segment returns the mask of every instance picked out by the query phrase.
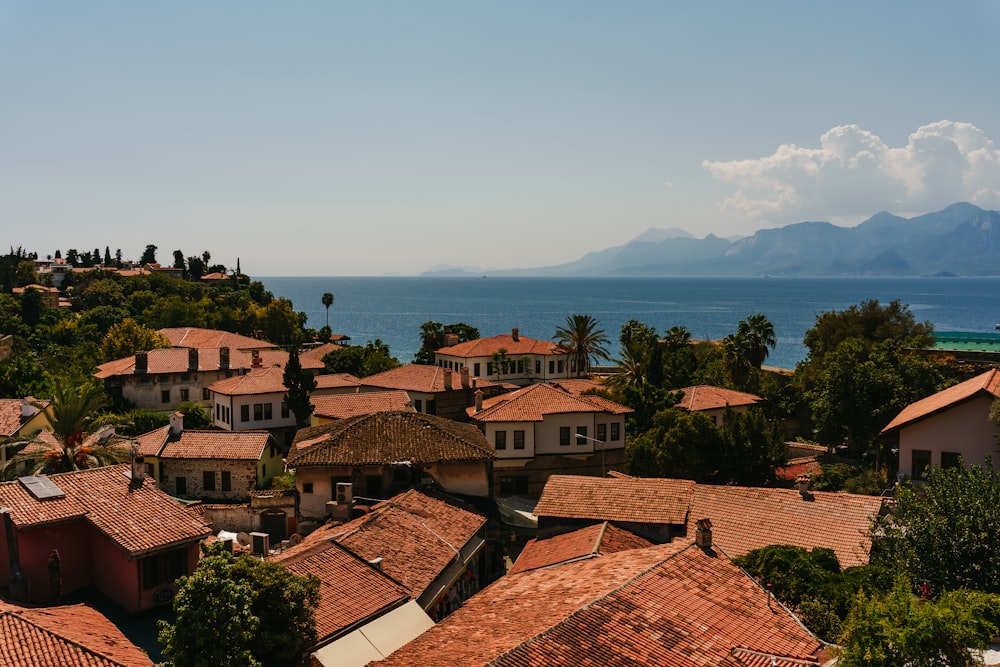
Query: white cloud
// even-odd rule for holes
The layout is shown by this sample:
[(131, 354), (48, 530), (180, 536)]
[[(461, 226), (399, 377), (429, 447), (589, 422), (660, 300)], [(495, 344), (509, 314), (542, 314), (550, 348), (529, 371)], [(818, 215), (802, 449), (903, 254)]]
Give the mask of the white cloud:
[(871, 214), (879, 210), (930, 212), (958, 201), (967, 201), (986, 208), (1000, 208), (1000, 153), (983, 131), (971, 124), (944, 120), (923, 126), (910, 135), (905, 146), (892, 148), (874, 134), (855, 125), (836, 126), (821, 136), (819, 149), (783, 144), (771, 155), (755, 159), (724, 162), (703, 161), (704, 165), (717, 180), (736, 185), (736, 192), (722, 203), (723, 211), (780, 222), (814, 219), (826, 220)]

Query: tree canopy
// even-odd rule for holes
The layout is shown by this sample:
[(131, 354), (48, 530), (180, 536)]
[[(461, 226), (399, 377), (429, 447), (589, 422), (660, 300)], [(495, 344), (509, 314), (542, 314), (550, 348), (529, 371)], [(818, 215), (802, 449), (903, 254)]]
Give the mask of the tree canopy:
[(599, 321), (588, 315), (575, 314), (567, 317), (566, 321), (562, 326), (557, 327), (554, 339), (562, 346), (567, 349), (571, 362), (571, 368), (575, 368), (576, 377), (581, 377), (589, 372), (593, 359), (604, 360), (609, 360), (610, 356), (607, 347), (609, 340), (603, 329), (599, 328)]

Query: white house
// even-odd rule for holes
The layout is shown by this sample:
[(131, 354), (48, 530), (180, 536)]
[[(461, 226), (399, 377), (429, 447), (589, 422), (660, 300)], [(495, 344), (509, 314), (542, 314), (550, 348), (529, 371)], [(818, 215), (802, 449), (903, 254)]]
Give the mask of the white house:
[(287, 436), (285, 444), (290, 444), (297, 420), (285, 401), (286, 388), (283, 381), (283, 369), (277, 365), (214, 382), (208, 388), (212, 395), (213, 406), (212, 413), (214, 427), (229, 431), (266, 429), (273, 433), (279, 429)]
[[(465, 367), (473, 378), (483, 378), (520, 385), (571, 377), (575, 372), (566, 349), (553, 342), (538, 340), (520, 336), (518, 328), (513, 328), (510, 334), (477, 339), (447, 346), (435, 351), (435, 365), (459, 373)], [(498, 365), (494, 353), (505, 354), (506, 364)]]

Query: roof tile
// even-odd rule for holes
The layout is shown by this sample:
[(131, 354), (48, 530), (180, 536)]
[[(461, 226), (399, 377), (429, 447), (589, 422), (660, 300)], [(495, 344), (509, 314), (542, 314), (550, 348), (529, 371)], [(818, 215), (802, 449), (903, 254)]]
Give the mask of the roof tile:
[(546, 415), (555, 414), (602, 412), (615, 415), (631, 413), (633, 410), (603, 397), (592, 395), (577, 396), (548, 383), (538, 383), (498, 396), (484, 400), (480, 411), (473, 407), (468, 408), (467, 412), (470, 417), (478, 422), (509, 422), (542, 421)]
[(334, 419), (341, 419), (378, 412), (410, 409), (412, 405), (408, 394), (404, 391), (387, 390), (347, 394), (337, 394), (317, 396), (312, 396), (310, 400), (314, 409), (313, 414), (319, 417)]

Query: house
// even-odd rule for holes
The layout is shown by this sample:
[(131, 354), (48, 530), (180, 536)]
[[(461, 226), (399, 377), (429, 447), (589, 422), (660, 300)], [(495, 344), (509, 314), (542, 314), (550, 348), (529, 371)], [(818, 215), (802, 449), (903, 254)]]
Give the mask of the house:
[(294, 429), (296, 421), (285, 401), (286, 388), (283, 379), (284, 371), (281, 367), (271, 366), (253, 370), (245, 374), (217, 381), (208, 387), (213, 397), (213, 423), (215, 427), (226, 430)]
[(337, 500), (336, 487), (337, 483), (351, 483), (354, 496), (382, 499), (411, 486), (432, 484), (451, 494), (489, 497), (491, 468), (495, 453), (483, 435), (475, 426), (410, 411), (391, 411), (359, 416), (298, 430), (287, 458), (286, 468), (295, 470), (297, 488), (300, 494), (300, 511), (303, 517), (312, 520), (321, 519), (329, 513), (326, 503)]
[(82, 604), (41, 607), (24, 607), (0, 601), (0, 664), (12, 666), (25, 665), (39, 666), (76, 665), (89, 665), (105, 667), (153, 667), (154, 663), (145, 652), (131, 642), (118, 627), (97, 610)]
[(709, 385), (699, 385), (682, 388), (683, 397), (676, 407), (689, 412), (701, 412), (710, 417), (717, 426), (721, 424), (727, 410), (731, 410), (737, 413), (744, 413), (751, 407), (763, 401), (762, 397), (752, 394)]
[(915, 402), (906, 407), (882, 430), (882, 434), (898, 434), (899, 442), (898, 470), (902, 478), (922, 480), (929, 466), (949, 467), (958, 465), (960, 459), (967, 465), (984, 463), (985, 455), (992, 455), (994, 468), (1000, 464), (1000, 458), (997, 454), (997, 444), (1000, 428), (989, 419), (990, 406), (1000, 395), (1000, 370), (993, 369)]
[(304, 359), (308, 361), (312, 365), (318, 364), (319, 369), (324, 367), (323, 358), (331, 352), (344, 349), (345, 348), (341, 345), (328, 342), (323, 344), (313, 345), (303, 348), (300, 352), (300, 363)]
[(494, 487), (498, 496), (521, 495), (538, 495), (550, 474), (576, 472), (580, 474), (604, 475), (605, 470), (623, 468), (626, 442), (625, 419), (632, 409), (596, 395), (574, 395), (551, 384), (540, 382), (481, 402), (477, 396), (476, 405), (467, 410), (468, 417), (479, 426), (496, 451), (497, 459), (494, 465)]
[[(0, 438), (29, 438), (44, 429), (52, 430), (44, 413), (52, 401), (37, 399), (31, 396), (21, 398), (6, 398), (0, 399)], [(0, 453), (0, 463), (4, 460)]]
[(132, 474), (132, 468), (128, 464), (43, 476), (26, 477), (0, 484), (0, 588), (8, 588), (12, 598), (34, 603), (50, 602), (55, 595), (47, 562), (55, 549), (61, 557), (61, 593), (67, 594), (91, 585), (130, 613), (169, 603), (176, 591), (176, 578), (193, 573), (198, 560), (200, 541), (211, 533), (203, 519), (156, 487), (153, 480)]
[(362, 391), (362, 380), (351, 374), (347, 373), (333, 373), (313, 376), (316, 383), (316, 387), (310, 396), (322, 396), (336, 394), (344, 394), (357, 393)]
[(39, 294), (43, 305), (47, 307), (54, 308), (59, 307), (60, 303), (59, 290), (57, 287), (49, 287), (37, 284), (33, 284), (22, 287), (16, 287), (12, 289), (12, 293), (16, 296), (21, 295), (28, 291), (33, 291)]
[[(470, 369), (472, 377), (492, 379), (518, 385), (525, 385), (535, 382), (544, 382), (570, 377), (576, 373), (567, 350), (553, 342), (538, 340), (520, 336), (518, 328), (513, 328), (511, 333), (457, 343), (450, 344), (435, 351), (435, 365), (454, 371), (459, 371), (463, 368)], [(495, 354), (506, 355), (498, 366)]]
[(621, 551), (501, 577), (447, 618), (377, 664), (392, 667), (437, 664), (513, 666), (551, 664), (580, 665), (743, 665), (818, 666), (823, 658), (822, 645), (789, 611), (773, 602), (771, 596), (717, 548), (682, 542)]
[(492, 395), (500, 392), (501, 388), (494, 383), (471, 379), (467, 367), (456, 370), (423, 364), (409, 364), (360, 379), (363, 390), (401, 390), (407, 392), (415, 411), (457, 420), (465, 420), (466, 409), (473, 404), (475, 391), (479, 389)]
[(267, 430), (246, 431), (184, 430), (182, 413), (173, 413), (168, 425), (137, 437), (147, 474), (158, 482), (160, 488), (172, 496), (206, 500), (248, 501), (252, 490), (266, 487), (274, 475), (283, 472), (282, 450)]
[(404, 410), (413, 410), (412, 403), (407, 392), (386, 390), (358, 393), (311, 396), (310, 401), (313, 407), (313, 412), (311, 418), (311, 425), (315, 426), (337, 420), (378, 412)]
[(326, 667), (362, 667), (371, 661), (386, 657), (401, 646), (433, 626), (433, 622), (411, 597), (410, 592), (404, 585), (382, 572), (376, 564), (370, 563), (332, 540), (318, 540), (302, 543), (279, 554), (275, 559), (297, 575), (304, 576), (314, 575), (320, 579), (320, 598), (315, 615), (318, 640), (311, 653), (311, 664)]
[[(196, 402), (211, 410), (214, 406), (209, 386), (217, 381), (261, 369), (277, 366), (283, 368), (288, 362), (288, 352), (278, 349), (235, 351), (228, 347), (178, 348), (155, 349), (101, 364), (94, 376), (103, 381), (106, 391), (114, 397), (131, 402), (138, 409), (172, 412), (183, 402)], [(302, 362), (302, 367), (310, 370), (322, 368), (322, 364)]]

